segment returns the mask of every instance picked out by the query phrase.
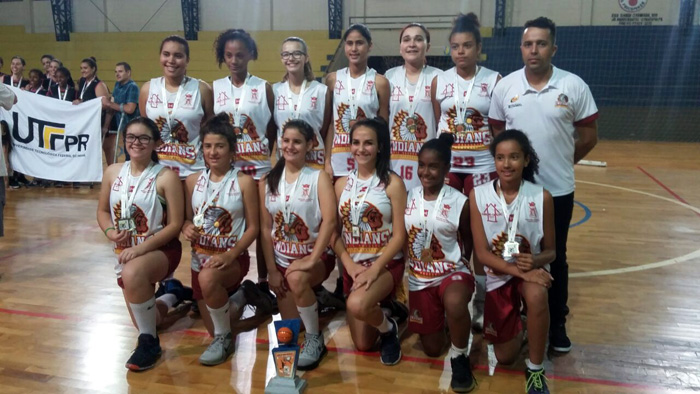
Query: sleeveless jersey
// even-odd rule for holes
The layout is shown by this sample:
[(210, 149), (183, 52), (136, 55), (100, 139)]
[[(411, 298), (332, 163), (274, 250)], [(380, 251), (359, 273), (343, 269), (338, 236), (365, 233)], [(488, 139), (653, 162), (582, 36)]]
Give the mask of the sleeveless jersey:
[(355, 167), (355, 163), (350, 153), (350, 133), (352, 117), (350, 103), (350, 94), (358, 89), (362, 90), (356, 94), (357, 113), (355, 118), (359, 119), (376, 117), (379, 109), (379, 102), (375, 85), (377, 72), (373, 69), (367, 68), (363, 86), (359, 86), (364, 76), (356, 78), (350, 78), (350, 86), (345, 86), (348, 84), (349, 72), (348, 67), (337, 71), (333, 99), (333, 123), (334, 135), (331, 160), (334, 176), (347, 176)]
[[(357, 170), (353, 170), (348, 176), (346, 184), (339, 201), (339, 211), (342, 228), (341, 235), (348, 252), (355, 262), (369, 267), (382, 252), (393, 234), (392, 222), (392, 209), (391, 202), (386, 193), (385, 185), (375, 178), (371, 185), (372, 178), (365, 180), (357, 180)], [(359, 182), (357, 186), (358, 195), (356, 199), (358, 204), (363, 194), (368, 193), (361, 208), (359, 224), (360, 236), (355, 238), (352, 233), (351, 210), (351, 200), (355, 182)], [(399, 252), (394, 258), (399, 258), (403, 256), (403, 252)]]
[(218, 195), (206, 209), (204, 213), (204, 224), (200, 227), (194, 227), (199, 234), (198, 240), (191, 243), (192, 249), (191, 269), (198, 273), (210, 256), (223, 253), (233, 248), (238, 240), (242, 237), (246, 227), (245, 212), (242, 193), (238, 179), (238, 170), (233, 169), (233, 174), (227, 179), (225, 184), (221, 185), (221, 182), (215, 183), (208, 180), (208, 170), (202, 172), (198, 178), (192, 194), (192, 207), (194, 215), (197, 215), (205, 200), (209, 201), (213, 192), (221, 186)]
[[(142, 243), (149, 237), (162, 229), (165, 225), (165, 216), (166, 212), (157, 193), (156, 178), (163, 166), (155, 163), (151, 168), (141, 174), (141, 177), (146, 177), (141, 182), (134, 198), (131, 210), (130, 217), (134, 219), (136, 230), (126, 242), (114, 245), (114, 252), (118, 254), (125, 249)], [(111, 216), (114, 225), (122, 216), (121, 196), (129, 178), (131, 178), (130, 187), (130, 193), (134, 193), (133, 189), (140, 178), (134, 178), (127, 175), (130, 166), (127, 161), (122, 167), (118, 176), (112, 184), (109, 201)]]
[[(174, 108), (177, 92), (166, 92), (166, 97), (162, 97), (164, 78), (160, 77), (150, 80), (148, 100), (146, 106), (146, 116), (154, 121), (158, 125), (163, 143), (157, 150), (160, 163), (172, 169), (183, 179), (189, 175), (205, 168), (199, 135), (201, 123), (204, 113), (202, 106), (198, 79), (186, 77), (183, 81), (182, 92), (178, 104), (178, 108)], [(168, 111), (170, 115), (170, 125), (168, 121)]]
[[(463, 194), (448, 185), (443, 185), (446, 191), (439, 207), (435, 207), (436, 201), (425, 201), (423, 206), (424, 212), (420, 212), (422, 185), (409, 191), (405, 213), (405, 222), (408, 238), (409, 287), (410, 291), (416, 291), (435, 286), (439, 286), (443, 279), (456, 272), (470, 273), (468, 266), (468, 256), (464, 256), (461, 247), (459, 228), (461, 214), (467, 199)], [(432, 262), (424, 262), (421, 258), (422, 251), (425, 247), (425, 239), (428, 233), (424, 230), (425, 216), (432, 224), (433, 231), (430, 242), (430, 249), (432, 253)], [(434, 221), (432, 220), (435, 208), (439, 210)]]
[[(435, 138), (436, 134), (436, 121), (433, 110), (431, 98), (431, 85), (433, 78), (442, 70), (429, 66), (424, 67), (422, 84), (419, 77), (420, 88), (406, 80), (404, 65), (388, 70), (385, 75), (391, 85), (390, 108), (391, 156), (392, 168), (403, 180), (408, 191), (420, 184), (417, 174), (417, 166), (418, 152), (425, 141)], [(409, 113), (410, 109), (409, 101), (413, 103), (413, 116)], [(416, 89), (421, 89), (421, 92), (416, 92)]]
[(213, 82), (214, 100), (214, 113), (218, 114), (222, 112), (228, 113), (232, 123), (234, 122), (235, 104), (240, 102), (243, 95), (244, 102), (240, 104), (240, 122), (242, 127), (235, 127), (237, 143), (235, 167), (257, 180), (271, 170), (269, 142), (266, 135), (267, 127), (271, 117), (266, 94), (266, 87), (267, 81), (251, 75), (248, 79), (244, 92), (244, 87), (237, 88), (231, 82), (230, 77), (222, 78)]
[[(327, 86), (317, 81), (307, 82), (306, 89), (301, 99), (300, 108), (298, 114), (299, 119), (306, 121), (313, 128), (315, 137), (313, 145), (313, 150), (307, 153), (306, 159), (306, 163), (313, 168), (320, 169), (324, 169), (325, 157), (325, 143), (321, 135), (320, 130), (323, 124), (325, 109)], [(295, 111), (295, 106), (299, 99), (298, 95), (289, 91), (287, 82), (280, 82), (273, 85), (273, 89), (275, 96), (275, 103), (274, 114), (275, 122), (278, 128), (277, 135), (277, 150), (278, 158), (281, 158), (281, 144), (283, 131), (285, 123), (294, 117)]]
[(272, 217), (272, 228), (271, 237), (273, 242), (276, 264), (286, 269), (293, 261), (311, 254), (318, 236), (322, 218), (317, 186), (320, 170), (304, 167), (299, 175), (295, 185), (284, 182), (287, 199), (291, 205), (290, 224), (285, 222), (281, 193), (272, 195), (266, 186), (265, 207)]
[[(464, 119), (458, 119), (455, 96), (458, 92), (465, 97), (471, 81), (462, 79), (453, 67), (438, 76), (436, 88), (436, 100), (440, 103), (441, 113), (439, 121), (437, 135), (444, 133), (453, 133), (456, 141), (452, 147), (452, 163), (451, 172), (473, 174), (495, 172), (494, 160), (488, 149), (492, 139), (488, 123), (488, 112), (491, 100), (491, 95), (498, 77), (498, 73), (484, 67), (478, 67), (474, 83), (464, 114)], [(457, 80), (460, 86), (454, 85)]]
[(78, 99), (80, 99), (83, 101), (87, 101), (97, 98), (95, 90), (97, 86), (101, 81), (100, 79), (95, 76), (90, 82), (89, 85), (85, 86), (87, 82), (84, 77), (80, 78), (77, 90)]
[[(524, 181), (519, 198), (514, 199), (508, 206), (508, 211), (512, 212), (516, 207), (515, 202), (520, 203), (519, 218), (515, 241), (519, 243), (519, 252), (537, 255), (541, 250), (541, 243), (543, 236), (543, 187)], [(495, 181), (475, 187), (475, 201), (480, 213), (486, 236), (492, 251), (497, 256), (502, 257), (504, 245), (508, 238), (507, 225), (502, 211), (500, 199), (495, 189)], [(497, 289), (510, 280), (512, 276), (499, 273), (486, 266), (487, 279), (487, 291)], [(514, 264), (516, 259), (512, 258), (508, 262)], [(512, 216), (508, 222), (512, 222)]]

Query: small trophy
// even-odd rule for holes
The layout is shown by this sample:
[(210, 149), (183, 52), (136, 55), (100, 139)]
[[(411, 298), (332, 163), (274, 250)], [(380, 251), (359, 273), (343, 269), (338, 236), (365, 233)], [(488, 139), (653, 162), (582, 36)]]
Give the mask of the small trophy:
[(289, 319), (274, 322), (275, 330), (279, 346), (272, 350), (273, 359), (275, 364), (276, 376), (270, 380), (265, 389), (265, 394), (287, 394), (294, 393), (299, 394), (303, 392), (307, 385), (306, 381), (296, 376), (296, 372), (299, 354), (299, 347), (297, 344), (300, 327), (301, 319)]

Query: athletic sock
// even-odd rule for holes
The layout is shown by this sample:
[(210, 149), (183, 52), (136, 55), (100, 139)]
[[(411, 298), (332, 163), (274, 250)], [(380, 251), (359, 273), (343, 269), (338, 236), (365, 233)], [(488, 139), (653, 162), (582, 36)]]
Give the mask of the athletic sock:
[(239, 287), (229, 298), (229, 303), (232, 304), (234, 310), (239, 310), (244, 307), (247, 303), (247, 302), (244, 291), (242, 287)]
[(306, 332), (310, 334), (317, 335), (320, 333), (319, 325), (318, 308), (318, 303), (314, 302), (311, 306), (305, 307), (301, 307), (297, 306), (297, 309), (300, 315), (301, 319), (304, 324)]
[(391, 323), (386, 316), (387, 315), (383, 315), (383, 320), (381, 324), (376, 327), (379, 331), (379, 332), (383, 334), (388, 332), (392, 329), (392, 325)]
[(468, 357), (468, 347), (463, 348), (459, 348), (455, 345), (451, 343), (450, 354), (450, 358), (456, 358), (461, 355), (464, 355)]
[(528, 368), (529, 369), (533, 371), (537, 371), (543, 369), (543, 364), (535, 364), (531, 362), (529, 358), (525, 360)]
[(207, 308), (210, 314), (213, 323), (215, 336), (224, 335), (231, 332), (230, 321), (230, 307), (228, 303), (225, 303), (222, 307), (214, 309), (207, 305)]
[(157, 300), (163, 302), (168, 308), (169, 309), (173, 308), (174, 306), (177, 302), (178, 301), (176, 296), (175, 295), (170, 293), (166, 293), (158, 297)]
[(155, 298), (153, 297), (143, 303), (135, 304), (130, 302), (129, 304), (140, 334), (149, 334), (156, 338), (157, 334), (156, 327), (157, 310), (155, 307)]

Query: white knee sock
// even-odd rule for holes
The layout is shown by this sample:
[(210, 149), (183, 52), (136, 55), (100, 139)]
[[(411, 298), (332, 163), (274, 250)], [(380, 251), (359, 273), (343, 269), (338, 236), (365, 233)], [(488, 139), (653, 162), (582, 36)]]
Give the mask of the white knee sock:
[(131, 310), (139, 330), (139, 334), (149, 334), (155, 337), (157, 336), (156, 329), (157, 310), (155, 306), (155, 298), (153, 297), (143, 303), (137, 304), (129, 303)]
[(382, 323), (380, 323), (380, 325), (376, 327), (379, 331), (379, 332), (383, 334), (389, 332), (392, 328), (392, 324), (384, 314)]
[(245, 306), (247, 302), (244, 291), (242, 287), (239, 287), (229, 298), (229, 303), (232, 304), (234, 310), (239, 310)]
[(464, 355), (468, 357), (467, 350), (468, 352), (468, 347), (463, 348), (459, 348), (455, 346), (457, 345), (451, 344), (450, 353), (450, 358), (456, 358), (461, 355)]
[(168, 308), (169, 309), (173, 308), (174, 306), (177, 302), (177, 297), (173, 294), (167, 293), (158, 297), (157, 300), (163, 302)]
[(318, 307), (318, 303), (314, 302), (311, 306), (305, 307), (301, 307), (297, 306), (297, 309), (300, 315), (301, 319), (304, 324), (307, 333), (318, 335), (320, 332), (319, 326)]
[(210, 314), (214, 327), (214, 332), (215, 336), (223, 335), (227, 334), (231, 332), (230, 321), (230, 307), (227, 302), (225, 305), (219, 308), (215, 309), (212, 308), (207, 305), (207, 308)]

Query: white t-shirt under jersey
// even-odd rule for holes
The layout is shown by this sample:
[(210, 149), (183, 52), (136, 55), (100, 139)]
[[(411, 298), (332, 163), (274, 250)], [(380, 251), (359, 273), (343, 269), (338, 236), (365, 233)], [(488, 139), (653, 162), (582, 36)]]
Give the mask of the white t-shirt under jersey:
[[(436, 134), (436, 122), (431, 99), (431, 84), (434, 77), (443, 71), (430, 66), (423, 67), (423, 76), (413, 85), (406, 79), (405, 66), (399, 66), (388, 70), (385, 75), (391, 85), (390, 108), (391, 156), (392, 168), (403, 180), (408, 191), (420, 184), (417, 173), (418, 152), (425, 141), (435, 138)], [(409, 101), (413, 103), (413, 116), (409, 115), (410, 107)], [(415, 92), (418, 88), (421, 92)]]
[[(298, 114), (298, 118), (307, 122), (314, 130), (314, 138), (313, 150), (307, 153), (306, 163), (313, 168), (320, 169), (324, 169), (325, 157), (325, 143), (320, 133), (324, 118), (326, 99), (327, 86), (315, 80), (308, 83), (302, 97)], [(278, 158), (281, 157), (281, 143), (284, 126), (289, 120), (293, 118), (296, 110), (294, 107), (299, 103), (299, 95), (290, 91), (288, 87), (288, 82), (280, 82), (273, 85), (273, 89), (275, 96), (274, 118), (278, 128), (277, 133), (277, 150)]]
[[(518, 226), (515, 239), (519, 244), (519, 253), (530, 253), (535, 255), (540, 253), (542, 239), (544, 235), (543, 226), (543, 188), (525, 180), (519, 195), (507, 207), (511, 217), (517, 203), (520, 204)], [(508, 240), (507, 226), (513, 221), (510, 217), (507, 224), (502, 211), (500, 198), (495, 189), (496, 180), (485, 184), (475, 187), (475, 202), (480, 214), (486, 237), (492, 253), (502, 258), (504, 243)], [(494, 290), (511, 280), (511, 276), (496, 272), (485, 266), (487, 277), (486, 286), (488, 291)], [(515, 259), (513, 258), (506, 262), (515, 264)], [(549, 265), (544, 268), (548, 269)]]
[[(451, 172), (461, 173), (478, 174), (490, 173), (495, 171), (494, 161), (488, 149), (492, 139), (492, 135), (488, 123), (488, 113), (491, 100), (491, 96), (499, 74), (495, 71), (482, 67), (477, 67), (477, 71), (472, 89), (464, 110), (464, 119), (458, 119), (458, 114), (455, 97), (458, 92), (465, 98), (472, 80), (465, 80), (457, 74), (454, 67), (438, 75), (436, 90), (436, 100), (440, 103), (441, 115), (439, 122), (437, 135), (444, 133), (452, 133), (456, 139), (452, 147), (452, 161)], [(466, 125), (466, 130), (459, 129)]]
[(552, 75), (546, 86), (539, 92), (530, 86), (526, 78), (524, 68), (513, 72), (499, 82), (493, 93), (489, 116), (492, 120), (504, 122), (506, 129), (518, 129), (527, 134), (540, 160), (539, 173), (535, 178), (536, 182), (545, 186), (554, 197), (570, 194), (575, 190), (574, 170), (575, 126), (589, 123), (598, 118), (598, 110), (588, 85), (578, 75), (553, 67)]

